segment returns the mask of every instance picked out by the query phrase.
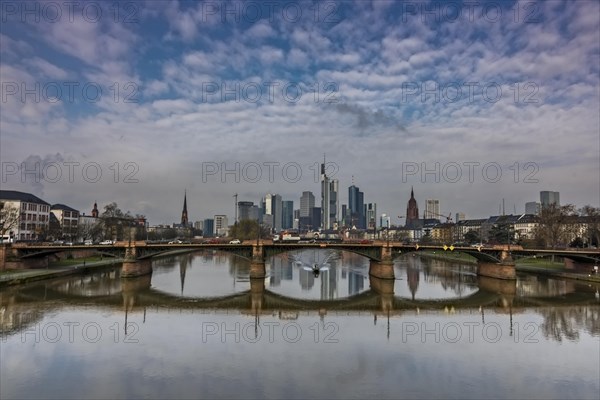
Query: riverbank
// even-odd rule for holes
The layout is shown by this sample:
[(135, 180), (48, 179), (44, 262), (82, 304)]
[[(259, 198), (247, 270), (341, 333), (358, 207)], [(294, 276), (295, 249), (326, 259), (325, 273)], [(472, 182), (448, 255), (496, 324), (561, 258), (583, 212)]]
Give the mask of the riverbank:
[[(516, 260), (515, 268), (517, 272), (536, 274), (555, 278), (570, 279), (586, 281), (600, 283), (600, 275), (593, 275), (589, 273), (579, 273), (566, 270), (563, 263), (553, 262), (547, 260), (535, 259)], [(457, 262), (473, 265), (477, 265), (477, 259), (466, 254), (447, 252), (444, 253), (424, 251), (417, 253), (419, 256), (446, 261)]]
[[(7, 270), (0, 271), (0, 288), (8, 286), (23, 284), (43, 280), (78, 274), (86, 274), (93, 271), (114, 268), (122, 263), (124, 259), (118, 258), (108, 258), (94, 257), (86, 259), (68, 259), (59, 261), (52, 264), (47, 268), (43, 269), (29, 269)], [(156, 256), (153, 258), (160, 258), (178, 255), (192, 252), (195, 250), (185, 249), (175, 250), (163, 253)]]
[(8, 286), (28, 283), (43, 280), (72, 275), (79, 274), (84, 274), (104, 269), (114, 268), (120, 265), (123, 260), (115, 258), (89, 262), (82, 260), (70, 260), (70, 265), (65, 265), (55, 266), (44, 269), (8, 270), (0, 271), (0, 288)]

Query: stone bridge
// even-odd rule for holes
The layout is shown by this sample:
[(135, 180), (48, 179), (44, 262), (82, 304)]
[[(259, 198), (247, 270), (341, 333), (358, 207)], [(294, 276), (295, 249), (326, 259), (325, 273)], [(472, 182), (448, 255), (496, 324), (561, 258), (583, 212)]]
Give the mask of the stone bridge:
[(150, 244), (143, 241), (119, 242), (113, 245), (73, 246), (48, 246), (17, 244), (0, 246), (0, 266), (4, 267), (7, 262), (20, 262), (26, 267), (35, 267), (42, 260), (59, 253), (71, 252), (92, 252), (124, 258), (122, 277), (133, 277), (152, 273), (150, 258), (186, 251), (205, 250), (216, 250), (228, 252), (251, 261), (251, 277), (260, 278), (265, 276), (265, 260), (276, 255), (293, 251), (312, 249), (326, 249), (346, 251), (367, 257), (370, 261), (370, 275), (385, 279), (394, 279), (393, 258), (406, 253), (422, 251), (448, 251), (464, 253), (477, 259), (479, 275), (503, 279), (515, 279), (516, 275), (513, 257), (556, 255), (578, 263), (593, 264), (600, 263), (600, 250), (591, 249), (582, 251), (569, 250), (525, 249), (518, 247), (501, 246), (483, 247), (460, 247), (433, 245), (405, 244), (394, 242), (352, 243), (347, 242), (337, 243), (274, 243), (270, 241), (262, 241), (240, 244)]

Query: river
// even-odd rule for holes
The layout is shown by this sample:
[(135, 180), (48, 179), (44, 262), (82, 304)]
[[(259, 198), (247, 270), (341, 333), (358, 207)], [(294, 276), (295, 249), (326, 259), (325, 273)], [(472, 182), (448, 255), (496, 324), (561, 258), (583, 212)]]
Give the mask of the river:
[(152, 276), (121, 280), (118, 268), (0, 290), (0, 398), (77, 398), (241, 398), (396, 398), (583, 398), (600, 398), (600, 302), (598, 285), (520, 274), (516, 282), (477, 277), (472, 266), (408, 255), (395, 261), (395, 280), (381, 280), (369, 276), (369, 260), (356, 254), (318, 249), (280, 255), (268, 260), (266, 279), (249, 279), (249, 262), (227, 253), (205, 251), (154, 260)]

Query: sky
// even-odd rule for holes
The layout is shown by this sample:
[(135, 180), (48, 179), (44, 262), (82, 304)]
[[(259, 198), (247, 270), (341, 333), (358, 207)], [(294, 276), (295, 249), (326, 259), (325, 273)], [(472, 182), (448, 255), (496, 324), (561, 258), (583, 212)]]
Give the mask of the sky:
[(0, 145), (3, 190), (29, 191), (50, 203), (64, 203), (89, 215), (95, 201), (101, 209), (113, 201), (124, 211), (146, 215), (151, 225), (179, 222), (186, 191), (190, 222), (226, 213), (233, 220), (235, 199), (256, 202), (267, 193), (276, 193), (298, 205), (302, 191), (311, 190), (320, 200), (319, 167), (325, 157), (329, 177), (339, 180), (341, 204), (348, 202), (348, 187), (353, 183), (364, 192), (365, 203), (376, 202), (378, 213), (392, 215), (392, 223), (402, 223), (412, 186), (422, 214), (427, 198), (439, 199), (441, 214), (465, 213), (468, 219), (497, 215), (504, 198), (505, 213), (523, 213), (525, 202), (538, 201), (541, 190), (559, 191), (561, 204), (600, 206), (600, 5), (599, 1), (443, 2), (373, 1), (274, 2), (152, 1), (142, 2), (1, 2), (0, 73), (1, 84)]

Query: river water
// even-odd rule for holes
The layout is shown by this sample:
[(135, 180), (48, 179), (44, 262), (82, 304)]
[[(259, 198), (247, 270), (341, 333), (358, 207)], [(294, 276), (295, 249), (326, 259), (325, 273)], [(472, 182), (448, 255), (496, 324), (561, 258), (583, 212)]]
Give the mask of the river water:
[(476, 277), (472, 266), (411, 256), (395, 260), (395, 280), (382, 281), (369, 276), (369, 260), (355, 254), (318, 249), (290, 253), (268, 260), (266, 279), (249, 279), (249, 263), (232, 255), (210, 251), (153, 260), (153, 275), (121, 281), (118, 269), (0, 290), (0, 398), (23, 398), (161, 398), (495, 398), (600, 398), (600, 302), (598, 285), (524, 275), (511, 282)]

